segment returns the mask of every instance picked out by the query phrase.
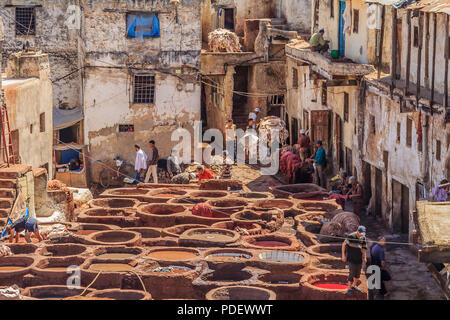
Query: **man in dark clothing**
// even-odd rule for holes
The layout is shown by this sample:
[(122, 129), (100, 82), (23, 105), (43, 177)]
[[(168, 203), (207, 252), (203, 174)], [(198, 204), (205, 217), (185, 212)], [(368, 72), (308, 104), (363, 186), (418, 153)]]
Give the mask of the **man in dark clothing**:
[(40, 234), (38, 228), (37, 220), (33, 218), (24, 217), (17, 220), (11, 225), (7, 226), (7, 229), (6, 229), (10, 236), (9, 239), (10, 243), (12, 243), (15, 237), (16, 243), (19, 243), (19, 233), (25, 230), (25, 238), (28, 244), (31, 242), (31, 234), (34, 234), (36, 238), (40, 241), (44, 240), (43, 239)]
[(171, 154), (167, 159), (167, 170), (169, 174), (170, 178), (172, 178), (177, 175), (181, 173), (182, 171), (180, 164), (180, 161), (177, 155), (177, 152), (174, 148), (171, 152)]
[(366, 228), (363, 226), (359, 226), (356, 232), (349, 234), (342, 246), (342, 261), (348, 263), (349, 267), (348, 287), (347, 294), (350, 295), (352, 294), (352, 288), (359, 291), (361, 290), (357, 287), (357, 283), (361, 273), (362, 265), (367, 263), (367, 258), (366, 253), (367, 245), (365, 236), (366, 232)]
[(80, 161), (78, 159), (74, 158), (70, 160), (69, 165), (69, 170), (74, 171), (79, 170), (81, 167)]
[(347, 193), (348, 198), (352, 200), (353, 204), (353, 212), (359, 216), (361, 219), (361, 217), (365, 210), (363, 193), (363, 189), (361, 185), (357, 180), (356, 177), (353, 176), (349, 178), (350, 188), (348, 192)]
[(326, 158), (326, 154), (325, 150), (322, 146), (323, 144), (321, 140), (318, 140), (315, 144), (316, 151), (312, 157), (312, 158), (308, 160), (315, 163), (315, 167), (317, 184), (321, 187), (326, 188), (325, 174)]
[(177, 175), (172, 178), (171, 181), (172, 184), (189, 184), (191, 179), (193, 179), (195, 178), (195, 174), (193, 173), (185, 172)]
[(150, 179), (150, 176), (152, 176), (153, 180), (154, 183), (158, 183), (157, 164), (158, 164), (159, 156), (158, 149), (156, 148), (155, 141), (150, 139), (149, 143), (150, 151), (147, 158), (148, 160), (147, 166), (148, 168), (145, 179), (145, 183), (148, 183)]
[(376, 265), (380, 268), (381, 272), (381, 287), (378, 291), (378, 295), (382, 300), (387, 293), (384, 281), (389, 281), (391, 278), (389, 273), (386, 269), (386, 263), (385, 258), (384, 247), (386, 243), (386, 239), (383, 235), (378, 241), (378, 243), (373, 246), (371, 250), (371, 264)]

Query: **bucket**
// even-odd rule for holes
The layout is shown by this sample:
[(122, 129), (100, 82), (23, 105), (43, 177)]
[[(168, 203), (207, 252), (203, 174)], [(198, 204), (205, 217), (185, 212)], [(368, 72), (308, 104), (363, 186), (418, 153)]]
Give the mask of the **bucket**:
[(336, 59), (339, 58), (339, 50), (332, 50), (331, 53), (332, 58)]

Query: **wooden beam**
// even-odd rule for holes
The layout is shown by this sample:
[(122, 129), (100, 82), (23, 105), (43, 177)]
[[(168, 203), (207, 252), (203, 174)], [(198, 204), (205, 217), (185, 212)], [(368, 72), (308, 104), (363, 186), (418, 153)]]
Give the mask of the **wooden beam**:
[(445, 28), (445, 32), (444, 59), (444, 65), (445, 63), (444, 70), (444, 94), (443, 103), (444, 109), (448, 109), (448, 69), (449, 49), (449, 18), (447, 14), (445, 14), (445, 23), (444, 21)]
[(397, 36), (397, 9), (393, 7), (391, 8), (392, 18), (392, 34), (391, 41), (392, 39), (391, 46), (391, 97), (392, 95), (393, 90), (395, 87), (396, 76), (397, 64), (397, 55), (398, 51)]
[(436, 268), (432, 263), (427, 263), (427, 266), (432, 276), (438, 284), (443, 292), (447, 299), (450, 300), (450, 291), (447, 284), (446, 283), (439, 272)]
[(420, 98), (421, 78), (421, 67), (422, 55), (423, 35), (423, 13), (419, 11), (419, 19), (418, 24), (419, 22), (418, 29), (418, 44), (417, 63), (417, 67), (416, 94), (416, 106), (418, 106), (418, 103)]
[(435, 70), (436, 52), (436, 48), (437, 20), (437, 15), (435, 12), (433, 15), (434, 20), (433, 21), (433, 46), (432, 65), (432, 70), (431, 89), (431, 93), (430, 104), (431, 112), (433, 113), (434, 94), (435, 84)]
[(380, 79), (382, 63), (383, 49), (384, 28), (385, 26), (385, 7), (387, 7), (383, 5), (382, 8), (381, 26), (380, 39), (379, 48), (378, 67), (378, 72), (377, 77), (378, 81)]
[(407, 50), (406, 71), (406, 81), (404, 91), (405, 96), (407, 96), (409, 91), (410, 74), (411, 54), (411, 11), (409, 8), (407, 11), (407, 18), (408, 36), (407, 34), (408, 40)]

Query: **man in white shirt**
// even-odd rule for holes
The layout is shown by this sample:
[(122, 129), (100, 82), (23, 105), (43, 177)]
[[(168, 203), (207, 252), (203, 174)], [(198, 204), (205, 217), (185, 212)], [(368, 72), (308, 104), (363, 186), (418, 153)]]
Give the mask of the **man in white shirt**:
[(137, 154), (136, 152), (135, 169), (135, 174), (134, 178), (135, 182), (139, 182), (143, 183), (144, 182), (141, 178), (141, 173), (147, 169), (147, 156), (145, 152), (141, 149), (139, 145), (136, 144), (135, 147)]
[(255, 108), (254, 112), (250, 112), (248, 117), (249, 119), (253, 119), (253, 129), (255, 129), (256, 128), (257, 118), (260, 111), (260, 109), (259, 108)]

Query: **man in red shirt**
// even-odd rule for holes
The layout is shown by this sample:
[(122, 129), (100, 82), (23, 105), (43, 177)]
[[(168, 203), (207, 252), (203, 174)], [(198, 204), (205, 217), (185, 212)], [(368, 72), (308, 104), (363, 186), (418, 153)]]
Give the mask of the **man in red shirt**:
[(310, 140), (309, 136), (305, 134), (305, 130), (301, 129), (303, 130), (300, 130), (300, 136), (298, 140), (299, 150), (300, 156), (302, 161), (307, 158), (309, 157), (310, 147)]
[(214, 179), (215, 175), (213, 171), (202, 166), (199, 166), (197, 167), (198, 179), (200, 183), (203, 180), (207, 180)]

